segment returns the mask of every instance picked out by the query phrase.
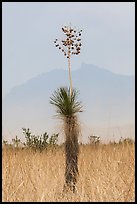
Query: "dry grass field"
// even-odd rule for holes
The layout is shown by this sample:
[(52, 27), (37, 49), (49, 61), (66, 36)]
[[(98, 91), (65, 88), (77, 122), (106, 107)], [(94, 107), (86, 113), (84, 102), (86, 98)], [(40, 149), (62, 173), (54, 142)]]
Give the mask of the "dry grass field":
[(111, 202), (129, 201), (135, 198), (135, 188), (134, 184), (135, 180), (134, 169), (135, 162), (134, 151), (134, 144), (124, 144), (112, 144), (95, 146), (89, 145), (80, 145), (79, 162), (79, 177), (77, 185), (77, 191), (75, 194), (71, 193), (63, 193), (65, 165), (65, 156), (63, 147), (58, 147), (55, 149), (51, 149), (41, 152), (35, 152), (31, 150), (23, 149), (17, 149), (3, 148), (2, 155), (2, 201), (17, 202), (48, 202), (55, 202), (64, 201), (69, 202), (73, 201), (76, 202), (91, 201), (102, 202), (106, 201)]

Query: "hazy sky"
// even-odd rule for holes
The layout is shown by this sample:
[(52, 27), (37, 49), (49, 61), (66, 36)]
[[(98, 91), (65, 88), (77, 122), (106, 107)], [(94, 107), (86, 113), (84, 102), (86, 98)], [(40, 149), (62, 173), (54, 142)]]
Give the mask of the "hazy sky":
[(67, 59), (54, 46), (53, 42), (55, 38), (61, 38), (63, 35), (61, 27), (70, 23), (77, 28), (83, 30), (82, 37), (82, 41), (83, 45), (81, 50), (81, 54), (72, 58), (72, 69), (76, 69), (79, 68), (82, 62), (96, 65), (107, 69), (116, 73), (134, 75), (135, 71), (135, 2), (39, 2), (4, 2), (2, 5), (2, 54), (3, 96), (13, 87), (24, 82), (33, 77), (43, 72), (47, 72), (51, 70), (60, 68), (65, 69), (67, 68)]

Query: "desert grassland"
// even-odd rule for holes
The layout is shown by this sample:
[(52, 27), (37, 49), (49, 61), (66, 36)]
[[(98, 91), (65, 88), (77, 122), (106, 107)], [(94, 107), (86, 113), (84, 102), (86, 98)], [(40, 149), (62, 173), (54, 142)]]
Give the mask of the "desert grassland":
[(80, 145), (79, 160), (78, 164), (79, 168), (79, 176), (77, 184), (77, 191), (75, 194), (71, 193), (63, 193), (65, 165), (65, 157), (64, 146), (55, 148), (57, 149), (50, 148), (46, 151), (40, 152), (35, 152), (29, 149), (17, 149), (3, 148), (2, 153), (2, 201), (17, 202), (36, 202), (58, 202), (62, 201), (67, 202), (75, 201), (73, 202), (93, 201), (110, 202), (129, 201), (135, 198), (135, 186), (134, 184), (135, 180), (134, 169), (135, 167), (134, 144), (127, 144), (113, 144), (93, 146), (94, 145)]

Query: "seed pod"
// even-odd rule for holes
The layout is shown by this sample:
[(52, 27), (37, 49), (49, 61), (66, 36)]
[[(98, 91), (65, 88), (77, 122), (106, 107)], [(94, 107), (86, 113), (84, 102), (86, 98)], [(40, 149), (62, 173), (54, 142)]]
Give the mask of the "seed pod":
[(65, 32), (66, 34), (67, 30), (63, 28), (62, 28), (63, 32)]

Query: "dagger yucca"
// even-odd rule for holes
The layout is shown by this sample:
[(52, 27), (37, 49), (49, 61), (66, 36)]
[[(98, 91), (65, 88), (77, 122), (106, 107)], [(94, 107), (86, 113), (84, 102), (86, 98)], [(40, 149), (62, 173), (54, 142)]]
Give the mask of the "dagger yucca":
[(77, 101), (78, 93), (77, 89), (73, 89), (71, 95), (70, 94), (70, 89), (66, 87), (59, 87), (50, 98), (50, 103), (55, 106), (57, 114), (57, 116), (63, 120), (63, 124), (65, 136), (65, 146), (66, 162), (65, 181), (64, 190), (71, 190), (75, 193), (75, 186), (77, 181), (78, 171), (78, 141), (79, 129), (80, 131), (77, 115), (80, 112), (82, 112), (82, 109), (81, 102)]
[(69, 190), (75, 191), (75, 185), (77, 180), (78, 172), (78, 137), (80, 129), (80, 126), (79, 126), (77, 114), (82, 111), (82, 109), (81, 102), (77, 101), (78, 91), (72, 87), (71, 67), (70, 60), (72, 55), (78, 55), (80, 54), (81, 46), (81, 38), (80, 38), (82, 30), (78, 31), (70, 26), (65, 26), (61, 28), (65, 35), (65, 38), (59, 42), (57, 38), (56, 38), (54, 42), (56, 47), (61, 51), (68, 60), (68, 65), (70, 88), (65, 87), (61, 87), (54, 92), (54, 93), (50, 99), (50, 103), (56, 107), (56, 112), (58, 117), (59, 117), (63, 120), (65, 137), (65, 146), (66, 162), (65, 181), (64, 190), (68, 189)]

